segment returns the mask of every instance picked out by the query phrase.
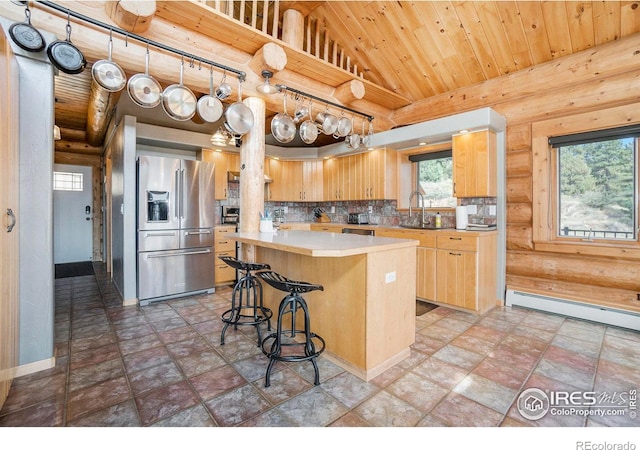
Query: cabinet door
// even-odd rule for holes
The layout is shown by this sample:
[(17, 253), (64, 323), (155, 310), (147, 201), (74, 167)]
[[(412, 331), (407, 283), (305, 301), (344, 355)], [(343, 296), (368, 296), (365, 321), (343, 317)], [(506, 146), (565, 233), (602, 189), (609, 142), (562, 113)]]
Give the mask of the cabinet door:
[(284, 161), (283, 164), (283, 173), (282, 173), (284, 184), (283, 200), (288, 201), (303, 201), (304, 192), (303, 183), (303, 161)]
[(240, 158), (239, 154), (235, 153), (220, 152), (214, 150), (204, 149), (202, 152), (201, 161), (211, 162), (215, 163), (214, 172), (215, 200), (223, 200), (227, 199), (228, 178), (227, 173), (229, 171), (239, 171), (239, 162)]
[(323, 161), (323, 199), (326, 201), (332, 201), (337, 200), (337, 171), (339, 163), (337, 158), (331, 158)]
[(283, 161), (270, 158), (265, 161), (265, 169), (273, 181), (266, 186), (265, 193), (265, 200), (270, 201), (279, 201), (283, 200), (284, 185), (283, 174)]
[(302, 168), (303, 174), (303, 196), (303, 201), (323, 201), (323, 166), (322, 161), (318, 160), (319, 161), (305, 161)]
[(417, 247), (417, 277), (416, 296), (421, 299), (428, 300), (436, 300), (436, 248)]
[(496, 134), (488, 130), (484, 130), (470, 133), (454, 135), (452, 139), (453, 176), (454, 180), (454, 197), (489, 197), (497, 195), (497, 161)]
[(437, 265), (436, 270), (437, 281), (436, 290), (436, 301), (454, 306), (471, 310), (477, 310), (477, 253), (464, 251), (455, 250), (437, 249), (436, 260)]

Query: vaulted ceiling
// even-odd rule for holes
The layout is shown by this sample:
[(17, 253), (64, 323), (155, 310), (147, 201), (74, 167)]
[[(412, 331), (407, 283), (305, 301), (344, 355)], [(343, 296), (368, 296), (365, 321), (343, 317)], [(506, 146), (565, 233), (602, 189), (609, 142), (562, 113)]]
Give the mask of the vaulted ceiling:
[[(303, 1), (217, 1), (202, 2), (159, 1), (149, 29), (140, 35), (159, 42), (214, 59), (247, 72), (245, 98), (263, 79), (252, 69), (250, 58), (267, 43), (279, 43), (286, 49), (288, 65), (274, 76), (274, 81), (305, 90), (322, 98), (338, 102), (336, 91), (351, 79), (363, 82), (365, 95), (346, 106), (374, 115), (376, 132), (407, 124), (394, 122), (394, 113), (426, 98), (496, 78), (640, 32), (640, 1)], [(73, 151), (97, 154), (101, 149), (82, 142), (87, 122), (87, 109), (92, 72), (86, 69), (82, 74), (56, 76), (56, 123), (67, 132), (67, 141), (76, 141)], [(298, 50), (283, 42), (283, 11), (298, 10), (305, 19), (304, 47)], [(32, 24), (63, 37), (65, 18), (36, 3), (32, 5)], [(105, 57), (107, 31), (103, 30), (100, 38), (88, 38), (81, 29), (74, 43), (86, 54), (89, 64)], [(116, 26), (104, 12), (106, 2), (85, 2), (65, 1), (58, 4)], [(131, 44), (130, 57), (122, 50), (114, 52), (114, 60), (130, 75), (142, 71), (141, 60)], [(208, 93), (208, 71), (187, 76), (186, 84), (196, 93)], [(0, 6), (0, 14), (17, 21), (24, 21), (24, 13), (18, 1)], [(266, 99), (267, 121), (282, 108), (281, 98)], [(153, 74), (165, 86), (177, 82), (165, 70)], [(198, 129), (202, 124), (174, 122), (173, 127)]]

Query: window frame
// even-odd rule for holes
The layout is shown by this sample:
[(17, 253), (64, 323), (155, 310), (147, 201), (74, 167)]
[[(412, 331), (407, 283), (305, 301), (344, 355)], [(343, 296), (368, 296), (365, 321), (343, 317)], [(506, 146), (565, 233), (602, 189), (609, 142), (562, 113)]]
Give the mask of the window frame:
[[(533, 162), (532, 185), (533, 221), (533, 245), (535, 250), (564, 253), (582, 254), (597, 256), (613, 256), (625, 258), (640, 259), (640, 234), (636, 229), (636, 240), (613, 240), (599, 239), (591, 241), (582, 241), (575, 238), (559, 236), (557, 232), (558, 228), (558, 174), (556, 157), (557, 153), (548, 142), (550, 137), (614, 128), (625, 125), (640, 124), (640, 103), (541, 121), (533, 122), (531, 131)], [(640, 192), (636, 192), (636, 215), (640, 210)], [(636, 159), (636, 179), (640, 174), (640, 164)]]

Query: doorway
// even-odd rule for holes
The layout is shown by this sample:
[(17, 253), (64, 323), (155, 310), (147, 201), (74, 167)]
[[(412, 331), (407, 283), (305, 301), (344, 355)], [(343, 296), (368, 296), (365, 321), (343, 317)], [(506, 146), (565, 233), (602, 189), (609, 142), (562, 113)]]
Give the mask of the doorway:
[(93, 257), (93, 222), (94, 216), (92, 186), (92, 166), (84, 166), (55, 164), (53, 178), (53, 216), (54, 264), (59, 264), (91, 261)]

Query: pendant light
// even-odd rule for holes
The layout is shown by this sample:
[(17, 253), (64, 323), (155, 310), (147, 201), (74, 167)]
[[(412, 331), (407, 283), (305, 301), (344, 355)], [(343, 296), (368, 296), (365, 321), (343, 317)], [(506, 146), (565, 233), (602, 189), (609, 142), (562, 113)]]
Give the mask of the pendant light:
[(271, 85), (269, 80), (273, 75), (272, 71), (264, 70), (261, 73), (266, 82), (257, 86), (256, 89), (257, 92), (262, 94), (269, 95), (275, 94), (279, 90), (275, 86)]

